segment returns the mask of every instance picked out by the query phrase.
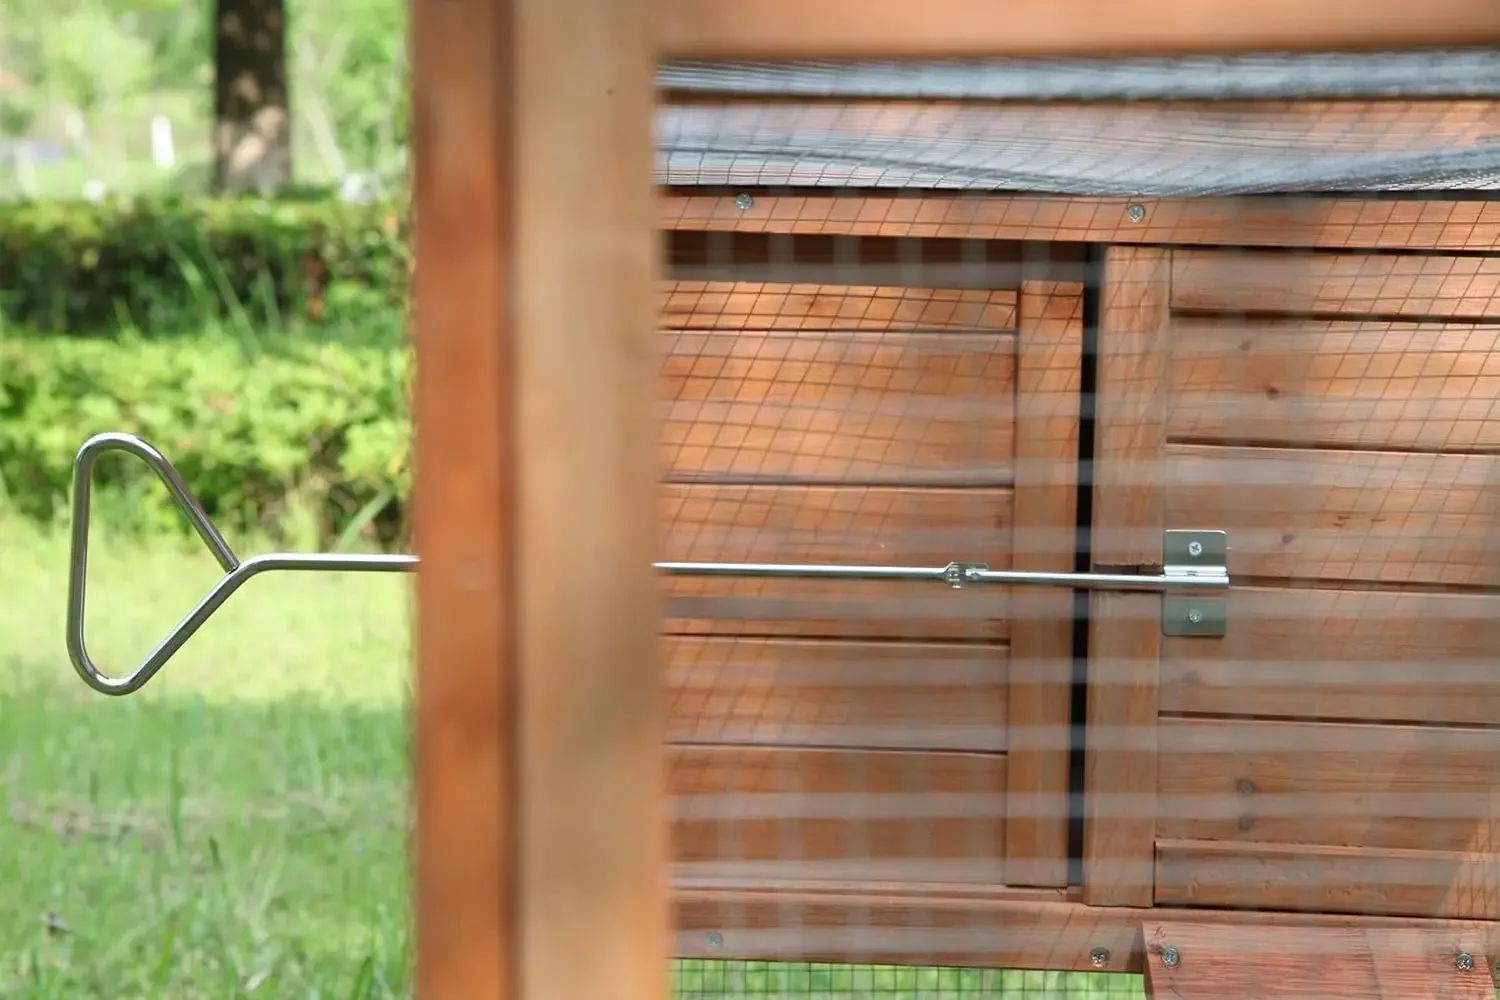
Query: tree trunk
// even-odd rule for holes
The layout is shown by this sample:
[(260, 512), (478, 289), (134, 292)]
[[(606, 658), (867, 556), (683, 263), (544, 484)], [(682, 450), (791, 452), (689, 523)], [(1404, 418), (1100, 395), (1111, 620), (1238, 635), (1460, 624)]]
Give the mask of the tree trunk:
[(288, 98), (284, 0), (216, 0), (215, 65), (215, 189), (222, 193), (256, 192), (270, 194), (290, 184), (292, 167), (290, 106)]

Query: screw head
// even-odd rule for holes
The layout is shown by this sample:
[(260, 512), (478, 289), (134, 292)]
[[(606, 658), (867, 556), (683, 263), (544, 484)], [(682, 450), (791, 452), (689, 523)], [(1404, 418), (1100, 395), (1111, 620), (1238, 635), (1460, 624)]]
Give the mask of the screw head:
[(1203, 551), (1203, 546), (1201, 542), (1197, 541), (1193, 541), (1188, 544), (1187, 549), (1189, 555), (1195, 557), (1200, 556)]
[(1187, 614), (1188, 622), (1195, 624), (1201, 623), (1203, 616), (1202, 612), (1197, 609), (1190, 609)]
[(1170, 946), (1163, 949), (1161, 953), (1161, 957), (1163, 964), (1167, 967), (1177, 967), (1180, 963), (1180, 956), (1176, 948)]
[(1474, 969), (1474, 960), (1471, 954), (1465, 953), (1460, 953), (1457, 957), (1456, 964), (1459, 971), (1467, 973)]
[(1126, 213), (1128, 218), (1131, 222), (1138, 223), (1144, 221), (1147, 213), (1145, 206), (1138, 204), (1132, 204), (1127, 207)]
[(1092, 966), (1100, 968), (1104, 967), (1109, 962), (1111, 955), (1110, 949), (1102, 947), (1094, 947), (1089, 954), (1089, 960)]
[(747, 193), (742, 193), (736, 196), (735, 201), (736, 208), (742, 212), (750, 210), (754, 204), (754, 197)]
[(721, 934), (717, 933), (709, 933), (706, 939), (707, 946), (711, 949), (718, 949), (722, 947), (723, 943), (723, 938)]

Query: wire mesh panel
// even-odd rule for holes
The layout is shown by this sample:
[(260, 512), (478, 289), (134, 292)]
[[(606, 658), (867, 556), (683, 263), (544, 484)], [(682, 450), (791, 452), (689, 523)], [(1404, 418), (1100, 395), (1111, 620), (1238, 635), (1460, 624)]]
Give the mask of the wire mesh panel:
[[(1137, 65), (679, 66), (658, 127), (671, 271), (663, 292), (665, 540), (669, 560), (892, 565), (982, 562), (997, 569), (1171, 575), (1173, 531), (1222, 532), (1229, 542), (1227, 596), (1036, 586), (951, 588), (906, 580), (675, 579), (667, 583), (665, 620), (679, 995), (696, 998), (1173, 995), (1360, 995), (1362, 975), (1408, 996), (1488, 996), (1500, 900), (1493, 832), (1500, 757), (1495, 690), (1495, 397), (1500, 384), (1500, 214), (1480, 195), (1496, 185), (1492, 57), (1468, 53), (1483, 69), (1453, 100), (1393, 81), (1405, 56), (1302, 62), (1282, 90), (1212, 93), (1194, 60)], [(1379, 954), (1353, 972), (1337, 957), (1353, 947)], [(1424, 100), (1370, 93), (1377, 77)], [(1224, 974), (1207, 993), (1200, 977), (1208, 956)]]

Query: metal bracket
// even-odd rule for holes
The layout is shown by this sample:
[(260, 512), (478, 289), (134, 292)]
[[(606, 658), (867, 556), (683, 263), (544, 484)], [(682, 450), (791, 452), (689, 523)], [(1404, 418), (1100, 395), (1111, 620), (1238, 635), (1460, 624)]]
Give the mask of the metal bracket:
[[(67, 647), (73, 667), (88, 686), (101, 693), (121, 696), (139, 690), (248, 579), (261, 573), (279, 571), (410, 572), (419, 566), (416, 555), (350, 555), (303, 553), (268, 553), (240, 560), (166, 458), (147, 442), (128, 434), (99, 434), (84, 444), (74, 460), (71, 546), (67, 617)], [(222, 568), (225, 574), (134, 671), (122, 676), (105, 675), (93, 662), (86, 649), (84, 627), (92, 468), (105, 451), (123, 451), (144, 461), (156, 474)], [(1229, 588), (1226, 535), (1223, 531), (1166, 531), (1162, 573), (1074, 573), (992, 569), (984, 562), (956, 561), (940, 566), (752, 563), (656, 562), (652, 567), (666, 575), (943, 582), (956, 589), (982, 584), (1061, 587), (1076, 590), (1142, 591), (1163, 593), (1163, 630), (1167, 635), (1224, 636), (1225, 603), (1198, 595)]]
[[(1164, 533), (1163, 557), (1164, 577), (1181, 580), (1209, 578), (1228, 580), (1227, 559), (1228, 550), (1227, 533), (1219, 530), (1169, 530)], [(1227, 601), (1223, 598), (1166, 595), (1163, 599), (1162, 614), (1163, 635), (1174, 637), (1222, 637), (1226, 635), (1227, 621)]]

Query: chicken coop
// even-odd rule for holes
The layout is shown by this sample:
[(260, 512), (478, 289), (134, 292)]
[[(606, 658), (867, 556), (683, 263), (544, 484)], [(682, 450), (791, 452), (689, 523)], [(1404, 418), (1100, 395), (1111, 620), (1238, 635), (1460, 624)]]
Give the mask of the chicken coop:
[(416, 742), (418, 969), (423, 998), (663, 996), (665, 959), (1144, 973), (1148, 996), (1490, 997), (1500, 948), (1500, 417), (1500, 9), (1482, 3), (1270, 5), (1208, 17), (1209, 3), (1016, 3), (1004, 18), (978, 4), (661, 2), (653, 15), (607, 2), (426, 0), (415, 4), (418, 647)]

